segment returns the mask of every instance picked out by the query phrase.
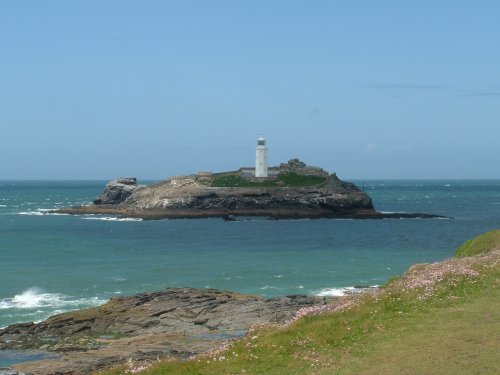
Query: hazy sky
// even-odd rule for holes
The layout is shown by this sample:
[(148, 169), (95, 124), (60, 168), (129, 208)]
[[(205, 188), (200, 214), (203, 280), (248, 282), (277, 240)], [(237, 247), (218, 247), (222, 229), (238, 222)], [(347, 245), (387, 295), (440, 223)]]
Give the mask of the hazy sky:
[(0, 179), (106, 179), (123, 176), (153, 179), (205, 170), (220, 171), (254, 165), (256, 139), (263, 132), (268, 142), (270, 164), (278, 164), (295, 156), (312, 165), (318, 165), (347, 179), (372, 178), (500, 178), (500, 1), (466, 0), (462, 1), (292, 0), (107, 1), (1, 0), (0, 11)]

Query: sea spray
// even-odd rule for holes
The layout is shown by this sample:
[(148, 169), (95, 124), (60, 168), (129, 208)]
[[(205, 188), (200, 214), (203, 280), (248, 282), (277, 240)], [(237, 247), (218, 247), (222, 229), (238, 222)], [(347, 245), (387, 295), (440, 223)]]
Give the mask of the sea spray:
[(97, 297), (83, 298), (78, 298), (60, 293), (49, 293), (38, 287), (32, 287), (17, 294), (10, 298), (6, 298), (0, 299), (0, 308), (3, 318), (9, 320), (8, 317), (21, 317), (25, 321), (41, 321), (52, 315), (59, 313), (86, 307), (97, 306), (106, 302), (106, 300)]

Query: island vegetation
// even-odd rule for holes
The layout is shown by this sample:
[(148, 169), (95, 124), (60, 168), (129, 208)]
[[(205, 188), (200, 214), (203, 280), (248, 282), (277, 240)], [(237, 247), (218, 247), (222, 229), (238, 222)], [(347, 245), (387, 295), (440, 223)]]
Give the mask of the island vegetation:
[(315, 175), (302, 175), (295, 172), (283, 172), (278, 174), (276, 178), (272, 179), (251, 179), (245, 178), (238, 174), (233, 173), (214, 177), (209, 180), (208, 184), (212, 187), (290, 187), (299, 187), (322, 186), (326, 183), (328, 177)]

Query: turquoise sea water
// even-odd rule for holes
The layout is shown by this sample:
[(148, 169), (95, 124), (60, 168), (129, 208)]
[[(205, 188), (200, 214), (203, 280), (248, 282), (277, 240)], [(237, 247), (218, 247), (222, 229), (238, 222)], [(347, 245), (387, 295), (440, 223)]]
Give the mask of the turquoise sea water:
[(345, 287), (383, 284), (388, 278), (402, 273), (413, 263), (438, 261), (452, 255), (456, 247), (466, 240), (483, 232), (500, 227), (500, 180), (451, 181), (354, 181), (370, 194), (377, 209), (383, 211), (429, 212), (455, 217), (455, 219), (327, 220), (291, 220), (287, 221), (253, 220), (228, 222), (218, 219), (141, 221), (95, 216), (44, 215), (44, 210), (57, 207), (88, 203), (102, 191), (106, 181), (0, 181), (0, 327), (16, 322), (39, 321), (54, 313), (103, 303), (111, 297), (177, 286), (210, 287), (270, 296), (276, 296), (297, 293), (331, 295), (340, 294)]

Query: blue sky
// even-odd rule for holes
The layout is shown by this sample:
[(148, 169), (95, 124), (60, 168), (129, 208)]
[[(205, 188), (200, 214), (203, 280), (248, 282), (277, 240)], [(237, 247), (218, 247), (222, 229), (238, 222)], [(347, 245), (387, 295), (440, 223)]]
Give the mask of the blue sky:
[(230, 0), (168, 1), (43, 1), (5, 0), (0, 3), (0, 179), (107, 179), (122, 176), (135, 176), (141, 179), (156, 179), (203, 170), (222, 171), (254, 164), (256, 138), (263, 132), (268, 141), (271, 165), (297, 157), (312, 165), (318, 165), (346, 179), (390, 178), (500, 178), (500, 1), (358, 1)]

